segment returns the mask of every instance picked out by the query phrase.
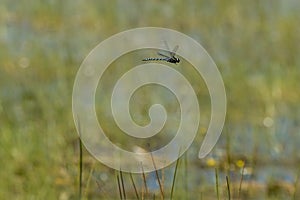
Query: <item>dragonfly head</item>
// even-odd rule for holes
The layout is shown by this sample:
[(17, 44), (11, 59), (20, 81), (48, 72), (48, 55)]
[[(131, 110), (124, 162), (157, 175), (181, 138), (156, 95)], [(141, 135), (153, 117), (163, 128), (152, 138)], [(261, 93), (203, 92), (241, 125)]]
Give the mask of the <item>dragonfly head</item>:
[(179, 64), (180, 60), (179, 58), (175, 58), (177, 64), (178, 62)]

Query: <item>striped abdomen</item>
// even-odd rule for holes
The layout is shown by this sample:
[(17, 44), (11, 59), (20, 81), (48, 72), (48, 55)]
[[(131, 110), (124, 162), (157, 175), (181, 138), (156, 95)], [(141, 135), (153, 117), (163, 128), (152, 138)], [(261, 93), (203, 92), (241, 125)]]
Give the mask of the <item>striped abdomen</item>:
[(166, 61), (169, 59), (163, 58), (146, 58), (141, 61)]

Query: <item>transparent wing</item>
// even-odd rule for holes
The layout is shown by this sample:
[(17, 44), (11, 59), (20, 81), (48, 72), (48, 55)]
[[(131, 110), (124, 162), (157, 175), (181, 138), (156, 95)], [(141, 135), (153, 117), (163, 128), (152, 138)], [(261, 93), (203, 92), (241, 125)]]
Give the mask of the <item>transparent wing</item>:
[(179, 45), (176, 45), (173, 50), (171, 53), (170, 51), (170, 53), (172, 57), (176, 55), (175, 54), (179, 47)]
[(166, 41), (167, 40), (163, 40), (165, 46), (168, 52), (170, 52), (170, 49)]
[(166, 40), (163, 40), (164, 45), (166, 49), (167, 50), (163, 52), (165, 53), (159, 52), (158, 51), (158, 55), (168, 58), (176, 56), (175, 55), (175, 54), (179, 47), (179, 45), (176, 45), (173, 50), (174, 51), (171, 51)]
[(168, 56), (160, 52), (157, 52), (158, 55), (168, 58), (170, 58), (170, 56)]

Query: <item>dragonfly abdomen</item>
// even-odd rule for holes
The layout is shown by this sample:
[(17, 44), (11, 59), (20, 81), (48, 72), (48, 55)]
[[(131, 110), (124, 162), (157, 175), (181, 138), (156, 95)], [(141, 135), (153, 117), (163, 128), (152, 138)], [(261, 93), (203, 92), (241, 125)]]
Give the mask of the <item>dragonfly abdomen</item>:
[(146, 58), (141, 61), (165, 61), (168, 59), (164, 58)]

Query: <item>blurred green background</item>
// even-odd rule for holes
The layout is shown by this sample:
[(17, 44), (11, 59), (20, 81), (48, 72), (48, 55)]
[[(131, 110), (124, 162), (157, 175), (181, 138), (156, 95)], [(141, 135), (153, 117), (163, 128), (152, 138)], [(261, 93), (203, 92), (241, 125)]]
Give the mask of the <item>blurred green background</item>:
[[(232, 177), (232, 183), (234, 192), (235, 177), (240, 175), (241, 162), (245, 162), (245, 167), (249, 176), (245, 178), (244, 199), (300, 198), (299, 186), (297, 186), (300, 153), (298, 149), (300, 142), (300, 109), (299, 105), (300, 77), (300, 13), (300, 2), (296, 0), (252, 1), (240, 1), (236, 0), (220, 1), (189, 0), (183, 1), (141, 1), (121, 0), (85, 1), (81, 0), (69, 1), (48, 0), (44, 1), (20, 1), (0, 0), (0, 178), (0, 199), (75, 199), (78, 195), (78, 138), (72, 118), (71, 101), (72, 89), (77, 70), (85, 57), (97, 44), (112, 35), (131, 28), (150, 26), (170, 28), (187, 34), (203, 45), (216, 63), (222, 75), (225, 85), (228, 99), (227, 116), (223, 134), (213, 152), (204, 160), (197, 160), (197, 149), (200, 143), (200, 138), (187, 153), (189, 170), (189, 185), (187, 189), (199, 198), (200, 190), (205, 194), (207, 185), (213, 185), (215, 167)], [(118, 197), (115, 176), (113, 171), (95, 161), (88, 153), (84, 151), (84, 197), (91, 199), (112, 199)], [(215, 200), (215, 192), (206, 194)], [(180, 176), (179, 172), (178, 183), (180, 189)], [(206, 133), (204, 128), (198, 132)]]

